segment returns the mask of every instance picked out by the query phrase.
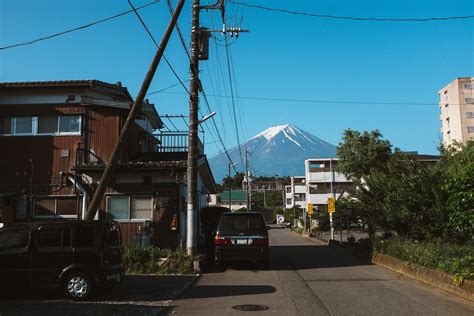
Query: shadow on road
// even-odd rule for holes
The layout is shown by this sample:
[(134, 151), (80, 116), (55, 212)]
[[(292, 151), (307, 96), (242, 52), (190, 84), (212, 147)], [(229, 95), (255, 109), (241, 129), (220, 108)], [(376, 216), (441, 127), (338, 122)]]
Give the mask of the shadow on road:
[(371, 265), (371, 263), (360, 259), (352, 255), (352, 249), (333, 247), (335, 246), (319, 245), (294, 245), (289, 246), (270, 246), (271, 263), (270, 268), (272, 270), (299, 270), (323, 268), (341, 267), (345, 267), (367, 265)]
[(156, 314), (163, 306), (165, 301), (173, 300), (182, 290), (188, 284), (194, 280), (195, 276), (164, 276), (142, 275), (128, 275), (120, 285), (113, 289), (97, 291), (87, 302), (75, 302), (64, 299), (60, 290), (16, 290), (0, 294), (0, 315), (37, 315), (41, 314), (50, 315), (128, 315), (132, 314), (149, 315)]
[(276, 291), (275, 287), (266, 285), (214, 285), (198, 285), (191, 288), (179, 298), (182, 299), (205, 298), (233, 296), (248, 295), (265, 294), (277, 292)]

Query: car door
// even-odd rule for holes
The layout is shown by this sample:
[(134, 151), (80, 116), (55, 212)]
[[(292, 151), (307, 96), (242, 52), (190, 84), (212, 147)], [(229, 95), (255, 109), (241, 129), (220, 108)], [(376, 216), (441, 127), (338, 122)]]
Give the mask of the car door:
[(0, 287), (25, 287), (30, 285), (30, 254), (31, 234), (28, 226), (15, 226), (13, 227), (0, 229)]
[(59, 279), (60, 275), (64, 268), (71, 264), (72, 259), (71, 236), (71, 229), (70, 225), (60, 225), (49, 224), (39, 226), (36, 231), (36, 236), (34, 244), (34, 249), (32, 249), (31, 270), (31, 282), (33, 287), (48, 287), (55, 286)]

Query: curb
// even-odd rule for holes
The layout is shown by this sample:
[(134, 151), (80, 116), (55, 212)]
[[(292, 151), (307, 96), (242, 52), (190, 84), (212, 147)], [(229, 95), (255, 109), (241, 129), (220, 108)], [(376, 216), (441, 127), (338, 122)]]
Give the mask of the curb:
[(435, 287), (455, 295), (474, 302), (474, 281), (470, 280), (464, 280), (463, 285), (459, 286), (454, 285), (452, 276), (444, 272), (428, 268), (412, 265), (393, 257), (383, 254), (375, 254), (372, 258), (372, 263), (404, 275)]

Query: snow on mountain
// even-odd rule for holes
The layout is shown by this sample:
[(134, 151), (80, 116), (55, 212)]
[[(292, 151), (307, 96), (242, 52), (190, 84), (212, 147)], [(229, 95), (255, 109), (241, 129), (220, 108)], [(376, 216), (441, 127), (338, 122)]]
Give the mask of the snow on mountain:
[[(250, 163), (251, 171), (257, 175), (267, 175), (292, 176), (304, 174), (304, 160), (309, 158), (326, 157), (335, 157), (335, 146), (307, 132), (302, 130), (291, 124), (285, 124), (268, 128), (240, 145), (240, 152), (237, 146), (227, 151), (234, 162), (240, 162), (236, 167), (239, 170), (243, 170), (242, 161), (245, 161), (245, 153), (246, 147), (250, 152)], [(228, 159), (225, 153), (221, 153), (209, 159), (214, 176), (217, 182), (221, 182), (228, 172)], [(243, 156), (242, 159), (239, 157), (241, 152)]]

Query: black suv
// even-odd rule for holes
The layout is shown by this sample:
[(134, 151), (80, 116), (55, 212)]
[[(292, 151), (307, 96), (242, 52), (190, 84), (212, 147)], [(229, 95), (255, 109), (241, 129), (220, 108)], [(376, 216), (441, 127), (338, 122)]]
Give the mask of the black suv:
[(254, 262), (258, 264), (263, 268), (267, 268), (269, 263), (269, 241), (267, 227), (261, 213), (255, 212), (236, 212), (232, 213), (222, 213), (215, 238), (215, 261), (217, 265), (233, 262)]
[(94, 288), (112, 286), (121, 281), (124, 275), (119, 227), (116, 222), (90, 221), (61, 221), (9, 224), (0, 229), (0, 287), (5, 289), (25, 287), (53, 287), (62, 288), (67, 297), (77, 300), (85, 300)]

